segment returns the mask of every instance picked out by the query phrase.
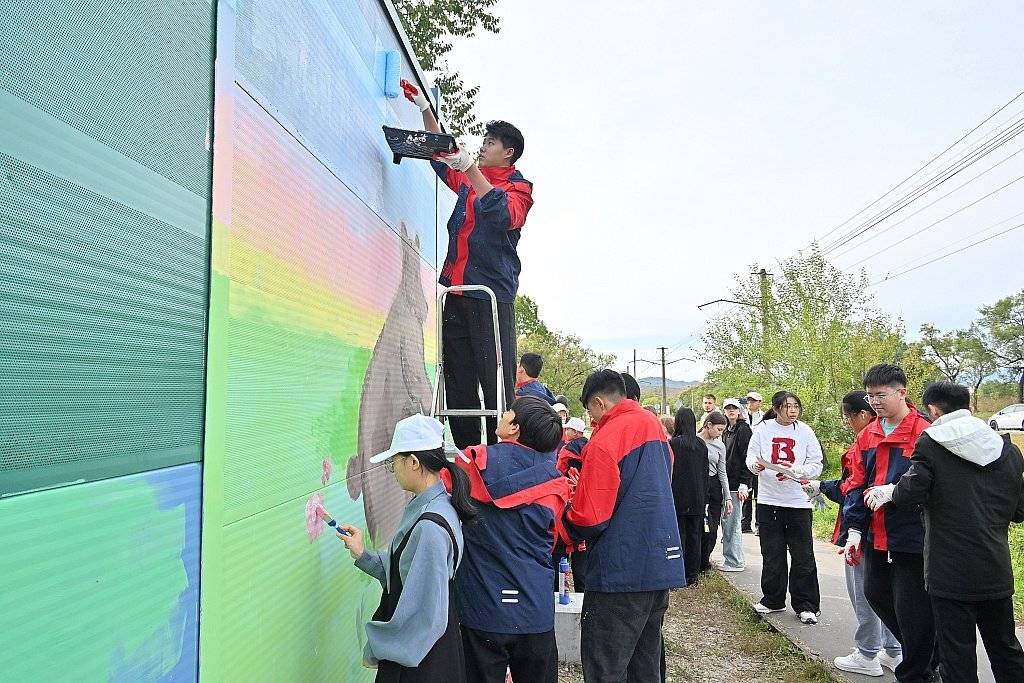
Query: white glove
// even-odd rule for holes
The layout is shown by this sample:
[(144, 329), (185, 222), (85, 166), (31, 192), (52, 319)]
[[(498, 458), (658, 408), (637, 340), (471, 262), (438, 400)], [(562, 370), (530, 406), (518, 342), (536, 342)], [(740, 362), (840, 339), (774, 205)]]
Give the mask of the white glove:
[(895, 484), (887, 484), (870, 488), (865, 492), (864, 497), (865, 504), (873, 511), (892, 501)]
[(811, 480), (802, 486), (803, 489), (807, 495), (809, 500), (821, 494), (820, 486), (821, 482), (817, 480)]
[(820, 493), (810, 498), (813, 508), (818, 511), (824, 511), (829, 507), (827, 502), (824, 496), (820, 494)]
[(435, 155), (436, 159), (444, 163), (455, 170), (462, 172), (466, 171), (475, 163), (476, 159), (469, 151), (467, 147), (464, 143), (460, 142), (457, 152), (449, 154), (443, 154), (439, 153)]
[(406, 98), (417, 106), (421, 112), (426, 110), (431, 106), (428, 100), (418, 87), (406, 80), (402, 78), (400, 85)]
[(848, 532), (848, 536), (846, 546), (838, 553), (844, 556), (846, 563), (851, 566), (855, 566), (860, 563), (861, 553), (861, 532), (851, 528)]
[(744, 503), (749, 496), (749, 489), (746, 484), (741, 484), (738, 486), (737, 495), (738, 499)]

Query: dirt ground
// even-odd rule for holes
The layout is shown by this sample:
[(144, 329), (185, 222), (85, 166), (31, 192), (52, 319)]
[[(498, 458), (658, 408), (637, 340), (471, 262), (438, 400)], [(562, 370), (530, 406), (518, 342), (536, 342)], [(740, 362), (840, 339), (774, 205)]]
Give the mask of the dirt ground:
[[(667, 681), (675, 683), (733, 683), (738, 680), (753, 683), (834, 683), (838, 680), (820, 663), (807, 660), (800, 651), (782, 636), (770, 629), (750, 608), (749, 603), (718, 575), (712, 575), (695, 589), (673, 591), (665, 626)], [(577, 666), (562, 665), (559, 678), (560, 683), (583, 683), (582, 670)]]

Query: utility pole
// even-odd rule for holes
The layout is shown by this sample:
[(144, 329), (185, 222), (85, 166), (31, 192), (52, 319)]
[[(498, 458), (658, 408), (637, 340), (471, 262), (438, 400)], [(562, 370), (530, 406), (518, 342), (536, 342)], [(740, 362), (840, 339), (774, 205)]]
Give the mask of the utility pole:
[(635, 379), (639, 380), (637, 364), (637, 351), (634, 347), (633, 354), (633, 375)]
[(767, 374), (771, 375), (770, 365), (768, 360), (769, 348), (769, 339), (768, 310), (770, 298), (770, 292), (768, 279), (769, 274), (763, 267), (760, 270), (752, 274), (759, 276), (760, 303), (762, 330), (762, 338), (763, 360), (764, 369)]
[(667, 392), (666, 369), (666, 355), (667, 347), (658, 347), (661, 352), (662, 383), (662, 414), (668, 414), (667, 405)]

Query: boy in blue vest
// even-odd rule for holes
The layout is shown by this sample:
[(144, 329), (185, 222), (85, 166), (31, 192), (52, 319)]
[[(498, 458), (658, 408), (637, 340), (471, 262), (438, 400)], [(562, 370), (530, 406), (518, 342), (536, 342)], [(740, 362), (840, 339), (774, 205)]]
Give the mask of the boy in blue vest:
[(530, 683), (557, 683), (558, 662), (554, 631), (552, 550), (557, 536), (561, 536), (560, 514), (570, 494), (567, 481), (556, 468), (554, 449), (562, 435), (561, 420), (547, 403), (536, 396), (517, 399), (503, 415), (496, 429), (501, 441), (495, 445), (470, 447), (456, 458), (456, 463), (469, 475), (472, 499), (478, 504), (479, 516), (475, 522), (464, 526), (465, 558), (456, 576), (456, 599), (463, 635), (467, 680), (482, 683), (504, 683), (507, 668), (515, 680)]
[[(514, 305), (521, 265), (517, 252), (520, 233), (533, 202), (531, 185), (514, 166), (523, 153), (523, 134), (512, 124), (502, 121), (487, 122), (483, 142), (475, 156), (462, 144), (454, 154), (439, 157), (432, 164), (438, 176), (459, 198), (449, 220), (447, 254), (439, 279), (442, 286), (483, 285), (493, 290), (497, 301), (506, 403), (511, 403), (513, 397), (516, 344)], [(447, 405), (453, 409), (479, 408), (479, 388), (483, 393), (486, 408), (495, 408), (497, 365), (490, 300), (478, 291), (447, 297), (442, 317), (443, 358)], [(478, 418), (451, 418), (450, 425), (455, 444), (460, 450), (481, 442)], [(406, 98), (420, 108), (426, 130), (437, 133), (442, 132), (426, 98), (417, 87), (403, 80), (402, 85)], [(487, 421), (488, 443), (496, 443), (494, 419)]]

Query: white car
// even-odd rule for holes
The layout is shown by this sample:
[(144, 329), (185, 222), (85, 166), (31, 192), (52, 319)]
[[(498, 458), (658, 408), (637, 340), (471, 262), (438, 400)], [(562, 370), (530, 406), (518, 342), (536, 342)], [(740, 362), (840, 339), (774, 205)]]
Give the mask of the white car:
[(1024, 430), (1024, 404), (1011, 404), (991, 416), (988, 421), (989, 426), (995, 429), (1019, 429)]

